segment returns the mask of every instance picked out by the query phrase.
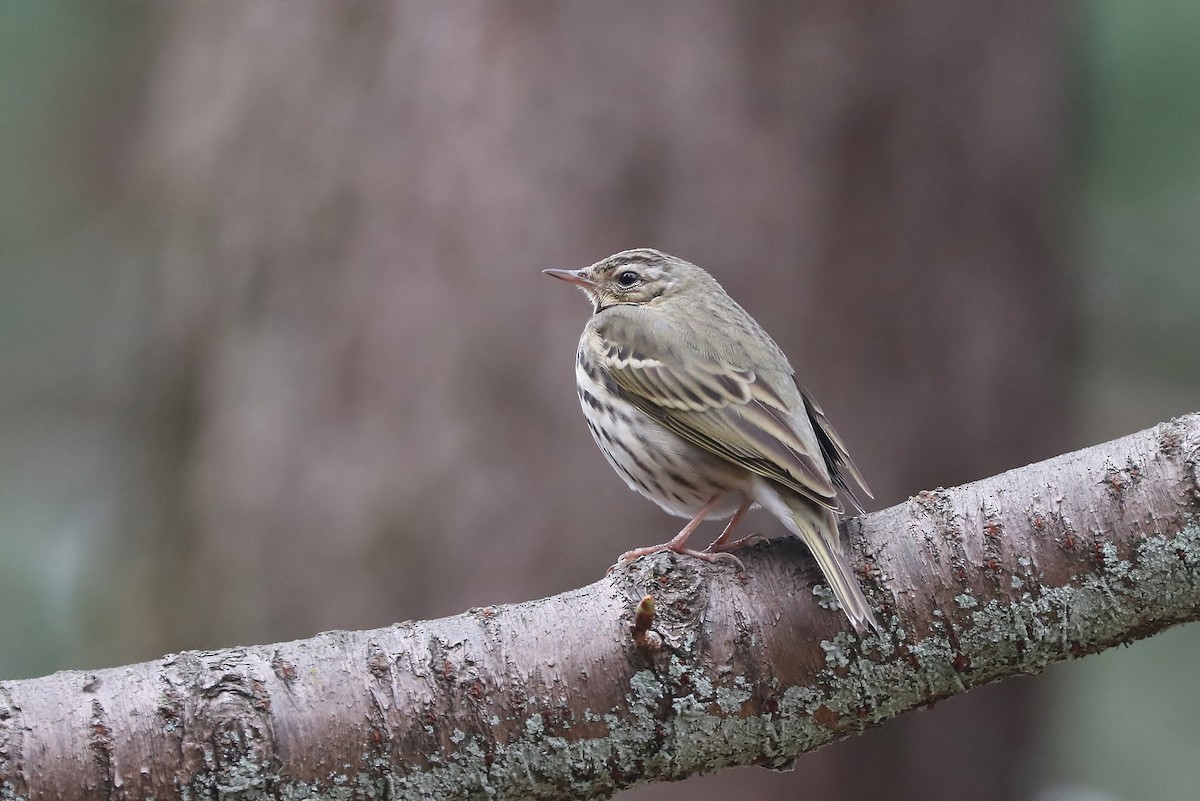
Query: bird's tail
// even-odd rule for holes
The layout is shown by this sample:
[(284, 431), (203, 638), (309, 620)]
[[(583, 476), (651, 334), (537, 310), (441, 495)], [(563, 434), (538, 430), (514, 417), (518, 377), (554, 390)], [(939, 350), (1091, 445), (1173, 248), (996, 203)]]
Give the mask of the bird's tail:
[(781, 510), (771, 509), (807, 546), (817, 562), (839, 603), (857, 632), (862, 634), (871, 629), (880, 633), (881, 627), (850, 566), (842, 544), (834, 511), (797, 495), (774, 493), (788, 514), (780, 514)]

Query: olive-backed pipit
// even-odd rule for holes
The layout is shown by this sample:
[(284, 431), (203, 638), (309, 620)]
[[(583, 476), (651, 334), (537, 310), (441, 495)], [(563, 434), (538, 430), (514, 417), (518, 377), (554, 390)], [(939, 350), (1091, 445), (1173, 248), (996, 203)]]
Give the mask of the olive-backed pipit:
[[(870, 492), (840, 440), (817, 404), (797, 385), (791, 365), (779, 347), (709, 274), (695, 265), (652, 249), (626, 250), (581, 270), (552, 269), (544, 272), (582, 287), (594, 308), (580, 341), (576, 361), (578, 393), (590, 430), (609, 463), (630, 487), (690, 522), (669, 542), (624, 553), (618, 565), (663, 549), (716, 561), (752, 538), (729, 541), (735, 525), (753, 504), (764, 506), (808, 546), (853, 626), (860, 632), (879, 625), (845, 557), (837, 526), (838, 491), (861, 511), (847, 478), (869, 496)], [(687, 540), (704, 518), (732, 518), (719, 538), (704, 552), (686, 549)]]

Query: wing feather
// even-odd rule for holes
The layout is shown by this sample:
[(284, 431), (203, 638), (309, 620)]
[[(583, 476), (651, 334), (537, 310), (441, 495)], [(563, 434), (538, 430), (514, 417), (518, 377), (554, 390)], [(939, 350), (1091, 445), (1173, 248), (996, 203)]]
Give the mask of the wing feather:
[(781, 393), (752, 369), (723, 363), (713, 358), (690, 355), (656, 353), (654, 344), (647, 341), (621, 341), (618, 326), (596, 326), (588, 340), (592, 353), (628, 399), (671, 431), (702, 448), (789, 487), (826, 507), (840, 511), (835, 484), (825, 467), (829, 452), (841, 458), (840, 442), (825, 432), (818, 432), (806, 398), (797, 397), (791, 410)]
[(802, 389), (801, 393), (825, 460), (830, 466), (833, 480), (860, 514), (864, 511), (863, 505), (858, 498), (855, 489), (846, 481), (847, 474), (858, 489), (870, 499), (874, 497), (859, 470), (852, 460), (840, 437), (829, 422), (823, 411), (807, 391)]

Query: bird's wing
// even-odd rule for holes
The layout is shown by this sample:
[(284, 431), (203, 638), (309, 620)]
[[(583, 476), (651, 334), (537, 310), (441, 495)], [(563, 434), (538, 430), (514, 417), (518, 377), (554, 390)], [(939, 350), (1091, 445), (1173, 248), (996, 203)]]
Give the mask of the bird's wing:
[(586, 341), (592, 356), (629, 400), (668, 429), (701, 448), (784, 485), (835, 511), (841, 511), (822, 451), (822, 438), (807, 424), (810, 416), (800, 409), (789, 409), (786, 400), (754, 369), (726, 364), (691, 347), (689, 353), (671, 352), (622, 324), (595, 326)]
[[(860, 472), (849, 455), (841, 439), (826, 417), (823, 411), (807, 391), (801, 388), (800, 391), (826, 463), (829, 467), (832, 480), (861, 514), (865, 510), (856, 494), (855, 487), (869, 498), (874, 497)], [(846, 481), (847, 475), (854, 483), (854, 488)]]

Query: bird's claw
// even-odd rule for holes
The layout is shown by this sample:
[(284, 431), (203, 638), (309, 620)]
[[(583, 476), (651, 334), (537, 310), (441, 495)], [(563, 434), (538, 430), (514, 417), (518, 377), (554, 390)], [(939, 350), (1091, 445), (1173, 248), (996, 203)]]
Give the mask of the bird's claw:
[(607, 574), (611, 574), (615, 570), (645, 556), (666, 551), (693, 557), (710, 563), (729, 562), (735, 565), (738, 570), (744, 572), (745, 568), (741, 560), (732, 554), (725, 551), (699, 551), (688, 549), (676, 549), (664, 546), (653, 546), (631, 550), (624, 553), (620, 556), (616, 563), (608, 568)]
[(716, 563), (722, 561), (730, 562), (735, 565), (739, 572), (745, 572), (745, 568), (740, 558), (731, 553), (723, 551), (713, 551), (708, 550), (701, 552), (690, 552), (695, 556), (711, 563)]
[(710, 553), (726, 553), (763, 542), (767, 542), (769, 538), (759, 533), (753, 533), (736, 541), (719, 545), (715, 543), (706, 550)]

